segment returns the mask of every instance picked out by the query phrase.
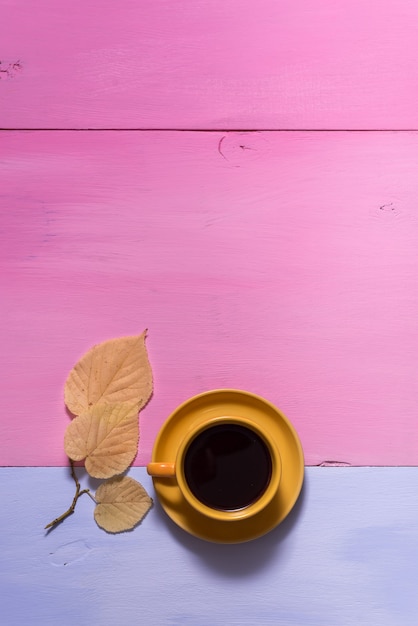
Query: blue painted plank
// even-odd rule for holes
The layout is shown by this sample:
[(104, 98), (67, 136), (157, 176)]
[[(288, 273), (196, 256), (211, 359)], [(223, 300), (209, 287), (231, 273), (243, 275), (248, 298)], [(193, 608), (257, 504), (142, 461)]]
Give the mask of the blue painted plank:
[[(218, 545), (207, 543), (188, 535), (169, 520), (157, 503), (135, 531), (115, 536), (106, 534), (97, 527), (93, 519), (93, 504), (87, 496), (82, 497), (73, 516), (47, 535), (43, 529), (44, 525), (67, 508), (73, 496), (73, 484), (66, 468), (1, 468), (0, 494), (2, 502), (0, 552), (1, 622), (9, 626), (25, 624), (50, 626), (129, 624), (156, 626), (295, 625), (346, 626), (416, 626), (418, 610), (416, 583), (418, 576), (418, 507), (417, 498), (418, 468), (313, 468), (307, 468), (305, 485), (299, 502), (287, 520), (269, 535), (248, 544)], [(152, 484), (144, 468), (134, 468), (129, 474), (142, 482), (152, 495)]]

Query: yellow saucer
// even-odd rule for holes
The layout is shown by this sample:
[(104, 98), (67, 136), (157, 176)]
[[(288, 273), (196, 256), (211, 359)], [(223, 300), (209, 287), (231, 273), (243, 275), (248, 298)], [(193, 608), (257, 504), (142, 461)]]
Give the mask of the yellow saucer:
[(204, 540), (220, 543), (236, 543), (248, 541), (264, 535), (284, 520), (293, 507), (298, 497), (302, 486), (304, 474), (304, 460), (302, 448), (297, 433), (286, 417), (273, 405), (264, 399), (249, 392), (227, 389), (219, 389), (200, 394), (186, 401), (173, 412), (163, 425), (156, 439), (153, 450), (152, 462), (175, 462), (177, 450), (187, 431), (211, 418), (226, 415), (242, 416), (251, 419), (268, 432), (275, 441), (279, 449), (282, 461), (282, 474), (278, 493), (266, 507), (253, 517), (232, 522), (221, 521), (208, 518), (192, 508), (182, 495), (175, 478), (167, 478), (153, 477), (154, 487), (160, 502), (165, 511), (176, 524), (189, 533)]

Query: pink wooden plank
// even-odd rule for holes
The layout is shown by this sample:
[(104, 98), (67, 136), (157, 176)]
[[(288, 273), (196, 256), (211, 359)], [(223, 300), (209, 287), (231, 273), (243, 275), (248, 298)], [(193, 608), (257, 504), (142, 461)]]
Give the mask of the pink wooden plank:
[(1, 0), (0, 41), (0, 128), (227, 128), (231, 129), (292, 128), (409, 129), (418, 127), (418, 74), (416, 70), (418, 5), (417, 0), (385, 0), (379, 3), (354, 0), (347, 2), (300, 0), (244, 0), (236, 1), (212, 0), (172, 2), (168, 0), (73, 1), (64, 4), (51, 0), (40, 0), (32, 11), (25, 0)]
[(53, 465), (65, 463), (61, 440), (68, 421), (62, 402), (62, 385), (71, 366), (95, 342), (149, 329), (148, 347), (155, 375), (155, 396), (142, 414), (141, 465), (148, 460), (155, 435), (164, 419), (180, 402), (198, 392), (217, 387), (244, 388), (267, 397), (287, 414), (301, 434), (308, 464), (336, 461), (357, 464), (417, 464), (416, 418), (418, 411), (418, 222), (416, 200), (418, 193), (418, 133), (338, 133), (40, 132), (1, 133), (0, 214), (3, 222), (1, 335), (3, 375), (0, 445), (0, 463), (15, 465)]

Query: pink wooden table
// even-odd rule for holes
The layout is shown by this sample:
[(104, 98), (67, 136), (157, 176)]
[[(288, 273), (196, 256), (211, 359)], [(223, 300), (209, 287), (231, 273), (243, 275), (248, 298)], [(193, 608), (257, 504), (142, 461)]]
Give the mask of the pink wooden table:
[(91, 345), (112, 337), (149, 331), (147, 343), (156, 381), (153, 400), (141, 415), (141, 443), (138, 464), (147, 463), (158, 427), (178, 404), (193, 394), (217, 387), (243, 388), (265, 396), (285, 411), (300, 433), (308, 465), (332, 461), (365, 465), (413, 465), (418, 457), (418, 439), (414, 437), (418, 386), (417, 268), (418, 224), (415, 206), (417, 194), (418, 133), (333, 133), (60, 132), (9, 132), (2, 133), (3, 177), (0, 205), (6, 236), (2, 247), (5, 305), (2, 344), (8, 365), (3, 401), (5, 415), (14, 415), (13, 422), (2, 420), (1, 459), (5, 465), (65, 465), (62, 438), (68, 419), (62, 400), (63, 383), (71, 367)]

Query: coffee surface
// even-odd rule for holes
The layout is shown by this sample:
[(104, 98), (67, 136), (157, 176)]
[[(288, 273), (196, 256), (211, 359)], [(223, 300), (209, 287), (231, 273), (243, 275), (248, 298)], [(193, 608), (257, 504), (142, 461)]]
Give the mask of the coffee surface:
[(191, 442), (185, 454), (184, 467), (185, 478), (191, 491), (197, 499), (209, 507), (221, 510), (234, 510), (241, 509), (253, 503), (263, 494), (269, 483), (272, 471), (272, 463), (270, 454), (266, 444), (260, 436), (249, 428), (236, 424), (221, 424), (211, 427), (198, 434)]

